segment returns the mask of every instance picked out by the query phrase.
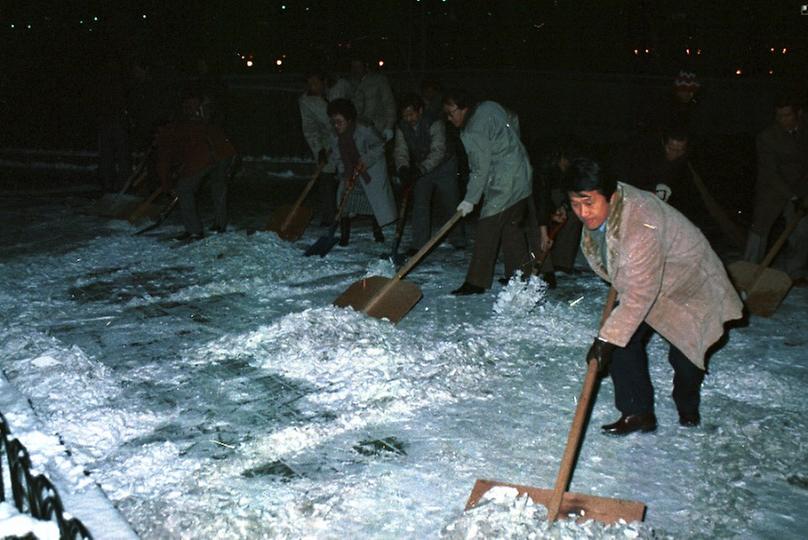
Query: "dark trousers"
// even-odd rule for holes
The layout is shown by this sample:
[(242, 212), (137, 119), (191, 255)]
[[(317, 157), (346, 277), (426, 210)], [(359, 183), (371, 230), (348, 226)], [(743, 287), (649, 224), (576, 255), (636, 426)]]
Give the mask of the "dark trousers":
[(227, 224), (227, 174), (232, 158), (227, 158), (218, 162), (201, 173), (188, 177), (180, 178), (176, 186), (181, 214), (186, 231), (191, 234), (202, 234), (203, 230), (202, 222), (199, 216), (198, 209), (197, 193), (204, 181), (208, 180), (214, 207), (214, 225), (223, 230)]
[(529, 252), (527, 235), (528, 221), (528, 197), (517, 202), (500, 213), (480, 219), (477, 224), (473, 253), (466, 279), (467, 283), (488, 289), (492, 284), (495, 266), (500, 246), (502, 247), (505, 266), (505, 277), (510, 278), (516, 270), (522, 270), (526, 275), (530, 273), (532, 262)]
[[(610, 366), (610, 373), (614, 384), (616, 408), (624, 415), (654, 413), (654, 392), (649, 373), (646, 346), (653, 330), (649, 325), (643, 322), (624, 348), (617, 348), (613, 351)], [(685, 355), (671, 344), (668, 355), (668, 360), (674, 370), (673, 391), (672, 396), (680, 414), (694, 414), (699, 411), (700, 397), (700, 389), (704, 376), (704, 372), (687, 359)]]
[[(436, 204), (435, 212), (441, 222), (441, 226), (451, 218), (457, 205), (461, 201), (457, 178), (457, 162), (453, 159), (441, 164), (438, 168), (416, 180), (412, 190), (412, 212), (411, 216), (412, 230), (412, 249), (420, 249), (430, 240), (432, 233), (433, 199)], [(465, 236), (463, 224), (459, 223), (449, 234), (449, 242), (456, 247), (465, 247)]]

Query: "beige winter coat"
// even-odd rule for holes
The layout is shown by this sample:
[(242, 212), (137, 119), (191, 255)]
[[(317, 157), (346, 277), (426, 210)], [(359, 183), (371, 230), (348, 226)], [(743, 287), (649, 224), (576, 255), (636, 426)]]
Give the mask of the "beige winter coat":
[(705, 369), (705, 351), (722, 336), (724, 322), (742, 317), (742, 303), (729, 280), (723, 265), (700, 230), (675, 209), (651, 194), (620, 182), (611, 203), (607, 224), (606, 241), (608, 274), (603, 266), (599, 246), (585, 227), (581, 240), (582, 250), (593, 270), (617, 290), (619, 303), (600, 330), (599, 337), (619, 346), (625, 346), (643, 320), (681, 351), (700, 369)]

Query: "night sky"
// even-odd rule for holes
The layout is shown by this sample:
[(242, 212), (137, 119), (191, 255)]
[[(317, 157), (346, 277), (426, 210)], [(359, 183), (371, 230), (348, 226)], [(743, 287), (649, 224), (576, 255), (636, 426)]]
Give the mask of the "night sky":
[[(84, 1), (5, 1), (0, 18), (5, 73), (23, 73), (32, 69), (56, 72), (88, 69), (104, 56), (143, 57), (181, 69), (196, 57), (204, 56), (223, 73), (254, 71), (297, 71), (324, 64), (339, 70), (353, 50), (361, 50), (374, 60), (383, 59), (387, 70), (411, 70), (507, 67), (513, 68), (640, 73), (666, 73), (687, 66), (706, 75), (733, 76), (738, 68), (747, 76), (794, 76), (805, 68), (808, 15), (801, 16), (801, 1), (629, 1), (561, 0), (485, 2), (452, 0), (360, 1), (164, 1), (147, 0), (135, 2)], [(246, 59), (253, 58), (253, 67), (247, 68)]]

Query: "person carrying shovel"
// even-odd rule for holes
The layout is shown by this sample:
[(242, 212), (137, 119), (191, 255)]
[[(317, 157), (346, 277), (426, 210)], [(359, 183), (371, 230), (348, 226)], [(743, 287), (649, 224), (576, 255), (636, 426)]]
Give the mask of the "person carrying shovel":
[[(197, 210), (197, 193), (203, 182), (208, 179), (214, 206), (214, 224), (211, 228), (211, 232), (224, 232), (227, 224), (227, 185), (228, 173), (236, 155), (235, 148), (221, 129), (210, 124), (205, 114), (203, 97), (193, 90), (188, 90), (183, 98), (181, 118), (161, 129), (157, 136), (157, 170), (164, 192), (176, 193), (186, 231), (176, 239), (183, 241), (197, 240), (204, 237), (203, 225)], [(176, 185), (172, 184), (172, 170), (176, 170)]]
[(784, 269), (796, 286), (808, 286), (808, 218), (798, 212), (808, 198), (808, 129), (804, 123), (802, 106), (798, 97), (789, 93), (779, 97), (775, 104), (775, 121), (758, 135), (756, 142), (757, 152), (757, 175), (755, 189), (754, 221), (748, 236), (744, 259), (752, 263), (760, 263), (767, 251), (769, 236), (778, 217), (782, 216), (787, 223), (799, 219), (787, 242), (784, 265)]
[(657, 422), (654, 412), (654, 393), (649, 374), (646, 344), (651, 332), (656, 331), (670, 343), (668, 359), (674, 369), (673, 398), (678, 410), (680, 425), (691, 427), (700, 424), (700, 390), (706, 367), (706, 351), (724, 334), (724, 323), (741, 317), (743, 305), (728, 277), (723, 265), (700, 230), (676, 210), (652, 194), (620, 182), (602, 170), (597, 162), (584, 158), (579, 158), (572, 161), (567, 188), (572, 210), (582, 223), (581, 249), (595, 273), (610, 283), (617, 292), (618, 305), (605, 320), (586, 357), (597, 362), (599, 374), (611, 374), (615, 390), (615, 405), (622, 415), (616, 422), (602, 426), (603, 433), (618, 435), (656, 430)]
[[(482, 201), (471, 262), (464, 283), (450, 294), (459, 296), (482, 293), (491, 286), (498, 252), (501, 244), (505, 265), (505, 276), (508, 280), (517, 270), (521, 270), (524, 276), (529, 275), (532, 265), (528, 244), (528, 229), (533, 170), (526, 150), (521, 141), (517, 117), (496, 102), (486, 101), (475, 103), (464, 90), (455, 90), (446, 94), (443, 102), (448, 121), (462, 131), (460, 137), (469, 159), (469, 180), (463, 201), (456, 208), (465, 218)], [(544, 227), (542, 243), (547, 244), (547, 231)]]
[[(445, 222), (451, 215), (460, 198), (457, 176), (457, 160), (446, 140), (446, 128), (443, 120), (425, 112), (424, 100), (415, 93), (404, 95), (400, 103), (401, 119), (396, 128), (393, 156), (398, 176), (404, 184), (404, 189), (412, 189), (412, 244), (407, 253), (408, 257), (414, 254), (430, 239), (432, 231), (432, 207), (433, 193), (439, 208), (440, 221)], [(465, 243), (463, 227), (459, 224), (450, 235), (450, 243), (458, 249), (464, 249)]]

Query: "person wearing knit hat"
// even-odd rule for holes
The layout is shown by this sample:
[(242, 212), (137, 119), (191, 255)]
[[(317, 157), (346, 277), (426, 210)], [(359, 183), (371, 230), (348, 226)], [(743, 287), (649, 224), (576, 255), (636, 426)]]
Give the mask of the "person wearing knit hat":
[(694, 72), (689, 72), (681, 69), (674, 80), (674, 94), (676, 99), (682, 103), (689, 103), (694, 99), (695, 95), (701, 86)]

